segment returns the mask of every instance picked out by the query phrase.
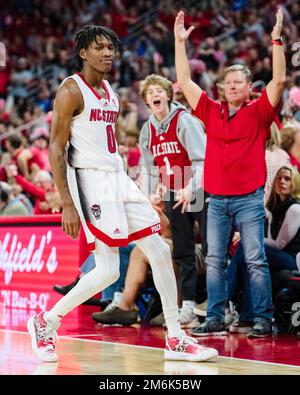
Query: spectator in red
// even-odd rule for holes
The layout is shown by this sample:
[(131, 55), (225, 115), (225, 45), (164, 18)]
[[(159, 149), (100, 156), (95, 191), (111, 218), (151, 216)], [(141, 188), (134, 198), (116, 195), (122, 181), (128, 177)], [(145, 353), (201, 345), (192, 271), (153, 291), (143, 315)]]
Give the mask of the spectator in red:
[(40, 150), (34, 147), (26, 148), (24, 147), (24, 143), (22, 137), (17, 134), (13, 134), (9, 136), (6, 142), (6, 147), (7, 151), (11, 154), (12, 158), (12, 162), (17, 165), (19, 172), (27, 179), (32, 180), (35, 174), (40, 170), (44, 170), (45, 164), (41, 155)]
[(224, 89), (226, 101), (220, 103), (210, 98), (191, 78), (185, 44), (194, 27), (186, 30), (184, 24), (184, 14), (181, 10), (177, 16), (174, 27), (175, 41), (175, 59), (177, 79), (195, 115), (205, 123), (207, 137), (207, 145), (204, 168), (204, 190), (210, 194), (207, 229), (208, 252), (206, 257), (207, 267), (207, 285), (208, 299), (207, 316), (205, 322), (191, 332), (197, 336), (208, 336), (217, 334), (226, 335), (224, 317), (227, 298), (227, 274), (226, 270), (227, 252), (233, 226), (235, 225), (241, 236), (241, 242), (249, 275), (253, 303), (254, 325), (247, 337), (264, 337), (272, 334), (272, 298), (270, 273), (264, 249), (264, 221), (265, 213), (263, 199), (266, 176), (265, 145), (270, 133), (270, 125), (274, 120), (284, 88), (286, 79), (286, 65), (281, 36), (283, 17), (283, 9), (278, 9), (276, 16), (276, 23), (271, 34), (273, 49), (273, 70), (272, 79), (259, 98), (250, 102), (251, 78), (251, 71), (243, 65), (233, 65), (226, 70), (224, 77)]
[(49, 160), (49, 132), (46, 128), (42, 127), (37, 127), (39, 128), (35, 128), (30, 136), (30, 140), (32, 143), (33, 147), (37, 148), (40, 152), (40, 157), (41, 157), (44, 164), (44, 170), (51, 172), (51, 170)]
[(10, 79), (10, 71), (11, 73), (10, 67), (4, 66), (6, 67), (0, 66), (0, 97), (2, 98), (6, 98), (7, 94), (7, 89)]
[(135, 131), (128, 131), (126, 135), (125, 142), (125, 144), (128, 148), (128, 166), (131, 167), (138, 166), (140, 161), (141, 154), (140, 150), (138, 146), (138, 133)]
[(0, 122), (3, 122), (8, 123), (10, 120), (10, 116), (8, 112), (6, 111), (5, 106), (5, 101), (4, 99), (0, 99)]
[(14, 182), (21, 186), (22, 190), (30, 196), (35, 199), (34, 210), (34, 215), (45, 214), (49, 214), (60, 211), (60, 203), (59, 196), (55, 187), (52, 177), (49, 173), (44, 170), (38, 171), (34, 177), (33, 182), (31, 182), (17, 172), (16, 166), (12, 165), (7, 168), (7, 172), (10, 182)]

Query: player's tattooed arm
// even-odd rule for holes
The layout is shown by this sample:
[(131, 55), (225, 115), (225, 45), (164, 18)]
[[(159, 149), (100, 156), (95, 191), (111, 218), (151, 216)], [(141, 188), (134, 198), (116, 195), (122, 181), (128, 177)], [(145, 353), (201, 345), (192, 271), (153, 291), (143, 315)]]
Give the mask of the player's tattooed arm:
[(74, 239), (78, 236), (80, 226), (80, 222), (78, 214), (73, 202), (69, 189), (67, 181), (67, 170), (65, 154), (65, 149), (69, 138), (71, 127), (72, 117), (76, 114), (81, 112), (83, 106), (81, 94), (77, 85), (73, 80), (68, 80), (60, 87), (57, 93), (54, 106), (51, 130), (49, 150), (49, 155), (52, 173), (60, 195), (63, 209), (62, 216), (62, 229)]
[(64, 153), (59, 153), (58, 156), (58, 163), (60, 171), (60, 175), (64, 186), (65, 190), (68, 191), (68, 197), (70, 197), (70, 194), (67, 181), (66, 170), (66, 164), (65, 157)]

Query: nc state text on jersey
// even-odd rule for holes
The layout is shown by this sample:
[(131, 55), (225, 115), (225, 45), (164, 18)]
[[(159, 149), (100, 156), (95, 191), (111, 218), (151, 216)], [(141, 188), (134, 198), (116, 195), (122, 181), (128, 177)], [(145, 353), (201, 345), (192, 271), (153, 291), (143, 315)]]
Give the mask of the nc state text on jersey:
[(116, 111), (107, 110), (97, 109), (91, 109), (90, 112), (90, 121), (102, 121), (108, 123), (115, 123), (116, 121), (118, 112)]
[(176, 142), (165, 142), (153, 146), (153, 153), (154, 157), (162, 155), (171, 154), (178, 154), (182, 152), (178, 146), (178, 142), (174, 141)]

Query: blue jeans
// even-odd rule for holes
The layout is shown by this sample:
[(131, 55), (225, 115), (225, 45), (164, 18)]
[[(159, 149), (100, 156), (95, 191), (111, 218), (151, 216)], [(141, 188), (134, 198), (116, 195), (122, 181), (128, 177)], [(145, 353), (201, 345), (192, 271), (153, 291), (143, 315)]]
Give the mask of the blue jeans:
[(261, 187), (251, 194), (231, 197), (224, 197), (212, 195), (210, 197), (208, 212), (208, 227), (207, 231), (208, 247), (208, 253), (206, 258), (207, 266), (207, 287), (208, 297), (207, 320), (215, 319), (224, 322), (225, 306), (228, 298), (227, 283), (227, 257), (233, 225), (241, 233), (241, 241), (249, 273), (250, 286), (252, 297), (254, 317), (255, 322), (272, 321), (272, 303), (271, 282), (269, 270), (264, 249), (264, 222), (265, 214), (263, 202), (263, 188)]
[[(240, 321), (253, 321), (254, 316), (252, 298), (248, 273), (242, 247), (240, 244), (234, 255), (228, 268), (228, 298), (233, 301), (236, 301), (238, 288), (243, 291), (239, 300), (240, 310)], [(297, 270), (296, 258), (281, 250), (265, 245), (265, 250), (270, 272), (273, 273), (280, 270)]]
[[(117, 281), (105, 289), (101, 293), (101, 300), (106, 301), (113, 300), (114, 292), (122, 291), (124, 287), (127, 270), (129, 264), (129, 260), (132, 249), (136, 246), (132, 243), (125, 247), (119, 247), (120, 267), (120, 275)], [(86, 260), (82, 265), (80, 269), (81, 272), (86, 274), (95, 267), (94, 254), (90, 254)]]
[(81, 266), (80, 268), (80, 272), (84, 274), (86, 274), (93, 269), (94, 269), (95, 265), (95, 262), (94, 255), (95, 254), (91, 253), (84, 262)]

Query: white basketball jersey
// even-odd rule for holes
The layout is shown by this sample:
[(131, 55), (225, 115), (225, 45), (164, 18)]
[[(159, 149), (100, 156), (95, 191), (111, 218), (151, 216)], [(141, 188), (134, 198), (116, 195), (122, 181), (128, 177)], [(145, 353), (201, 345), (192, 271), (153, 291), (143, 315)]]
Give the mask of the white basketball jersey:
[(123, 162), (121, 156), (119, 155), (118, 148), (115, 136), (115, 128), (119, 107), (119, 100), (107, 81), (103, 79), (103, 86), (106, 92), (107, 99), (101, 97), (87, 82), (80, 74), (75, 74), (67, 78), (74, 79), (81, 91), (84, 102), (84, 110), (78, 115), (73, 117), (71, 127), (71, 133), (69, 138), (68, 159), (70, 166), (78, 168), (89, 168), (100, 169), (108, 171), (118, 171), (123, 170)]

